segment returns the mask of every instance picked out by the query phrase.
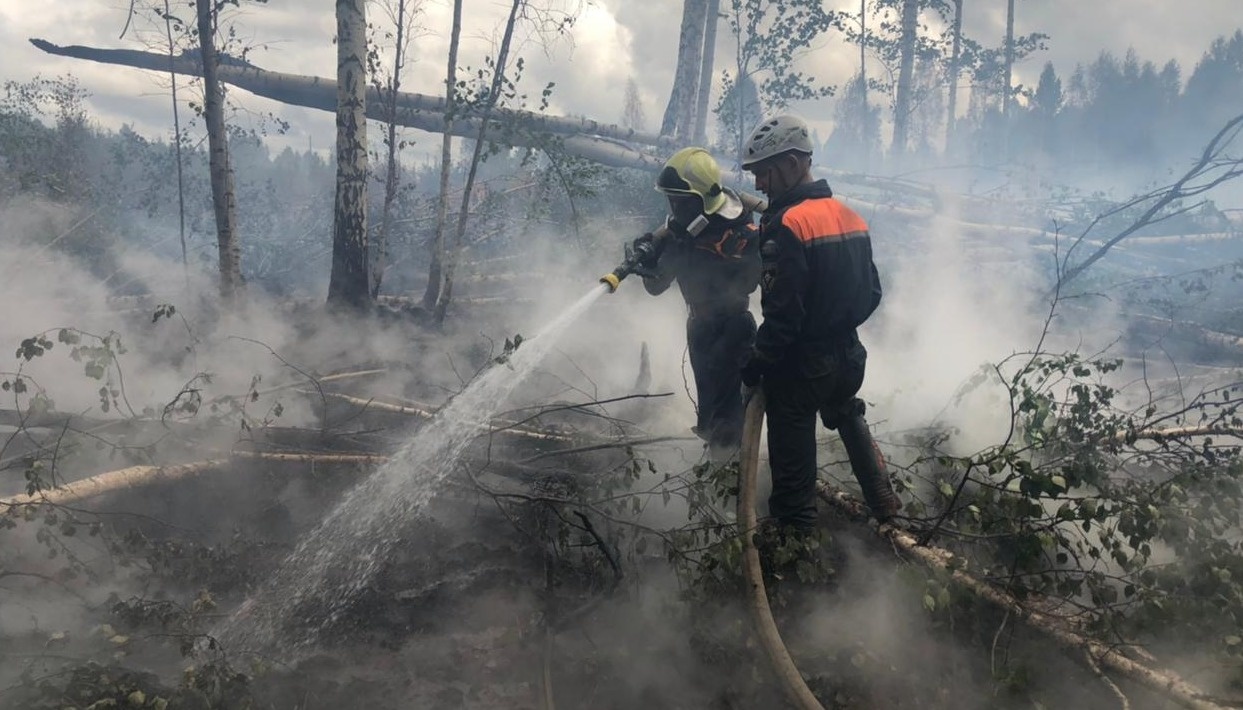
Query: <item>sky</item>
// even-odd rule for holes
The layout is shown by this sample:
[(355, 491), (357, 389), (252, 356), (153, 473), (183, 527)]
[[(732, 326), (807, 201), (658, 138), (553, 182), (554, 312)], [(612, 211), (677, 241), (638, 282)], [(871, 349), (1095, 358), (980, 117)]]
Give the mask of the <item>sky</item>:
[[(526, 62), (525, 87), (536, 96), (547, 82), (555, 82), (550, 111), (612, 122), (620, 119), (626, 82), (633, 77), (640, 89), (649, 128), (657, 127), (672, 83), (682, 2), (678, 0), (540, 0), (554, 14), (581, 8), (568, 36), (548, 37), (527, 29), (519, 52)], [(159, 40), (162, 29), (152, 21), (151, 0), (136, 0), (139, 10), (125, 37), (120, 38), (130, 0), (62, 0), (34, 5), (28, 0), (0, 0), (0, 81), (25, 81), (36, 75), (54, 76), (72, 72), (89, 94), (90, 113), (101, 126), (113, 129), (127, 123), (149, 138), (172, 135), (167, 76), (46, 55), (29, 44), (28, 38), (109, 48), (142, 48)], [(1103, 49), (1122, 56), (1131, 46), (1144, 58), (1160, 65), (1173, 58), (1182, 65), (1184, 80), (1212, 39), (1243, 26), (1237, 0), (1017, 0), (1016, 33), (1043, 32), (1049, 35), (1048, 48), (1016, 68), (1016, 81), (1033, 85), (1044, 61), (1052, 61), (1061, 75), (1069, 76), (1076, 63), (1092, 61)], [(333, 2), (305, 0), (270, 0), (262, 5), (247, 0), (229, 19), (242, 41), (254, 46), (250, 61), (267, 69), (332, 77), (335, 73)], [(436, 94), (442, 85), (450, 14), (450, 0), (422, 0), (420, 23), (424, 29), (416, 36), (404, 82), (408, 90)], [(273, 113), (292, 124), (286, 136), (271, 138), (272, 144), (325, 149), (333, 145), (333, 118), (327, 113), (278, 104), (234, 91), (238, 121), (260, 128), (263, 114)], [(475, 67), (496, 43), (509, 4), (500, 0), (465, 0), (462, 64)], [(829, 34), (803, 63), (826, 80), (838, 84), (855, 71), (856, 50)], [(965, 0), (965, 33), (987, 44), (1000, 44), (1004, 34), (1006, 0)], [(797, 108), (819, 128), (831, 129), (832, 106), (826, 102)], [(733, 47), (727, 24), (721, 23), (718, 40), (718, 69), (732, 57)], [(417, 150), (438, 144), (436, 137), (413, 130)], [(370, 20), (382, 23), (381, 2), (371, 3)], [(829, 6), (856, 8), (855, 0), (825, 0)]]

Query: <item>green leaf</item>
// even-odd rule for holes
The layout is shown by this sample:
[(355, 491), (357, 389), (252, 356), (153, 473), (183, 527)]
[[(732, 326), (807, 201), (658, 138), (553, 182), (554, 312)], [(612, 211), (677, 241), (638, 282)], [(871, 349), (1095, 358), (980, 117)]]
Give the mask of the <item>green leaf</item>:
[(1051, 483), (1058, 488), (1064, 491), (1069, 489), (1068, 488), (1067, 482), (1064, 476), (1060, 475), (1053, 475), (1050, 479)]
[(930, 612), (935, 612), (937, 605), (936, 599), (930, 594), (926, 593), (923, 597), (923, 605), (926, 610)]

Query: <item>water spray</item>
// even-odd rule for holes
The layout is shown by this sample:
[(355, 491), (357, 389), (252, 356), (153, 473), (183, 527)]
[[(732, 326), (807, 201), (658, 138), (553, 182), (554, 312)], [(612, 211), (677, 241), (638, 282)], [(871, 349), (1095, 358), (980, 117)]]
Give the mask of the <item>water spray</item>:
[[(611, 294), (617, 290), (621, 281), (631, 274), (643, 271), (643, 263), (657, 257), (663, 249), (665, 241), (674, 234), (668, 221), (652, 232), (650, 238), (626, 244), (624, 260), (610, 272), (600, 278), (600, 282), (607, 285)], [(744, 192), (736, 192), (727, 189), (726, 193), (733, 199), (738, 215), (743, 210), (751, 212), (763, 212), (767, 207), (767, 200), (760, 196)], [(707, 216), (701, 214), (686, 227), (686, 232), (693, 238), (699, 235), (709, 224)], [(729, 208), (723, 208), (722, 213)]]

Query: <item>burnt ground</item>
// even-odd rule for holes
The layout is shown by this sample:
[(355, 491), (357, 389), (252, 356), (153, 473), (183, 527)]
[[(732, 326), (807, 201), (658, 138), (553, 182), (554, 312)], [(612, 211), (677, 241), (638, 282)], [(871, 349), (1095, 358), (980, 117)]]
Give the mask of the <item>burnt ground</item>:
[[(602, 708), (779, 708), (785, 706), (751, 633), (748, 616), (736, 593), (705, 594), (677, 581), (658, 551), (629, 558), (620, 584), (588, 548), (572, 555), (530, 533), (549, 523), (537, 509), (521, 520), (502, 514), (492, 499), (458, 484), (434, 500), (424, 517), (410, 522), (402, 544), (370, 587), (331, 627), (322, 628), (316, 649), (275, 648), (261, 655), (212, 647), (211, 630), (265, 578), (361, 471), (344, 469), (310, 472), (299, 466), (249, 466), (91, 503), (107, 525), (93, 540), (109, 539), (115, 568), (64, 582), (64, 600), (40, 612), (38, 624), (3, 640), (0, 708), (131, 707), (206, 708)], [(828, 708), (896, 708), (1095, 707), (1110, 701), (1107, 689), (1056, 650), (968, 599), (954, 599), (954, 610), (930, 615), (919, 604), (930, 580), (918, 570), (900, 566), (864, 527), (825, 512), (827, 580), (813, 585), (778, 580), (773, 591), (777, 615), (801, 669)], [(1132, 688), (1134, 707), (1147, 707), (1144, 695)]]
[[(781, 708), (785, 703), (758, 647), (737, 585), (705, 587), (673, 570), (659, 544), (612, 549), (624, 573), (619, 577), (594, 541), (566, 527), (551, 505), (501, 506), (464, 476), (455, 476), (419, 519), (410, 520), (399, 545), (369, 588), (330, 627), (309, 607), (299, 622), (318, 627), (319, 645), (309, 648), (276, 647), (259, 652), (216, 645), (214, 632), (272, 573), (305, 533), (318, 523), (365, 467), (236, 462), (227, 469), (182, 481), (119, 493), (14, 523), (0, 534), (0, 708), (451, 708), (498, 709)], [(1118, 703), (1110, 688), (1062, 651), (989, 608), (948, 589), (931, 574), (900, 562), (866, 527), (824, 511), (823, 580), (811, 585), (782, 580), (773, 586), (775, 614), (801, 670), (827, 708), (961, 708), (1100, 707)], [(530, 497), (568, 495), (567, 478), (612, 469), (624, 453), (607, 451), (550, 459), (527, 466), (491, 466), (478, 483)], [(352, 433), (333, 432), (337, 451), (395, 447), (409, 426), (409, 418), (325, 407), (320, 413)], [(490, 444), (471, 460), (518, 461), (550, 448), (545, 443)], [(1118, 680), (1134, 708), (1165, 707), (1160, 700)], [(303, 448), (313, 448), (317, 438), (303, 430), (283, 434)], [(427, 392), (414, 389), (401, 394), (426, 401)], [(925, 606), (929, 594), (939, 601), (934, 611)]]

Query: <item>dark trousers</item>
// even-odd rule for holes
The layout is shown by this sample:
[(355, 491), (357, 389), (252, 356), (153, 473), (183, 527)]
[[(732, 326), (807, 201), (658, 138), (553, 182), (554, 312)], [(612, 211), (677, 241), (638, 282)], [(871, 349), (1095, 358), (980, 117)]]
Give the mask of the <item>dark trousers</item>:
[[(844, 421), (856, 419), (854, 410), (860, 403), (853, 398), (862, 385), (866, 362), (866, 351), (856, 338), (850, 343), (818, 360), (814, 369), (816, 376), (808, 377), (796, 372), (775, 372), (765, 376), (762, 386), (766, 399), (767, 440), (772, 476), (772, 492), (769, 499), (769, 513), (784, 527), (811, 529), (817, 521), (816, 504), (817, 463), (816, 458), (816, 432), (818, 415), (829, 429), (838, 429)], [(856, 416), (862, 422), (861, 412)]]
[(743, 414), (743, 404), (741, 394), (741, 368), (749, 356), (756, 333), (756, 322), (748, 311), (725, 315), (689, 318), (687, 322), (687, 338), (690, 361), (696, 386), (698, 411), (696, 430), (699, 436), (714, 446), (724, 448), (736, 448), (740, 445)]

